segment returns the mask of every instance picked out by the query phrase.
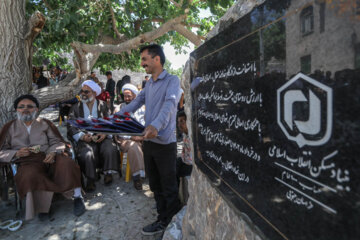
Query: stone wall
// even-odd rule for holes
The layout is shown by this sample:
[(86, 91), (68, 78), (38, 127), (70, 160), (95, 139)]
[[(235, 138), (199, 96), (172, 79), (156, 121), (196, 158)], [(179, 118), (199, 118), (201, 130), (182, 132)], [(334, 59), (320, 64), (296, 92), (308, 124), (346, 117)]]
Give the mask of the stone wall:
[[(116, 83), (119, 80), (121, 80), (123, 76), (128, 75), (131, 77), (131, 83), (135, 85), (136, 86), (141, 85), (142, 82), (145, 78), (145, 76), (150, 76), (149, 74), (137, 72), (133, 72), (129, 70), (119, 69), (121, 70), (114, 70), (112, 71), (113, 77)], [(105, 75), (100, 74), (100, 70), (96, 69), (94, 71), (99, 80), (105, 83), (106, 83), (107, 79)]]
[(255, 225), (252, 224), (250, 219), (249, 219), (244, 215), (235, 211), (235, 208), (230, 206), (214, 188), (213, 188), (208, 179), (198, 168), (194, 167), (189, 185), (189, 191), (190, 197), (187, 204), (187, 209), (184, 218), (182, 232), (184, 240), (229, 240), (235, 239), (238, 240), (259, 240), (263, 239), (260, 232)]
[[(182, 230), (183, 234), (183, 239), (189, 240), (193, 239), (210, 240), (214, 239), (219, 240), (223, 239), (252, 240), (259, 240), (264, 238), (256, 226), (251, 223), (251, 220), (241, 213), (237, 212), (234, 207), (222, 198), (218, 191), (211, 184), (208, 178), (194, 165), (193, 171), (189, 183), (189, 198), (186, 213), (184, 217)], [(221, 19), (214, 29), (208, 34), (207, 39), (210, 39), (232, 23), (251, 11), (255, 7), (265, 1), (263, 0), (240, 0), (235, 3)], [(185, 66), (181, 81), (182, 88), (185, 89), (185, 111), (187, 116), (191, 116), (191, 107), (189, 103), (191, 103), (190, 86), (190, 70), (192, 59), (190, 59)], [(187, 126), (189, 130), (190, 138), (192, 135), (191, 119), (187, 118)]]

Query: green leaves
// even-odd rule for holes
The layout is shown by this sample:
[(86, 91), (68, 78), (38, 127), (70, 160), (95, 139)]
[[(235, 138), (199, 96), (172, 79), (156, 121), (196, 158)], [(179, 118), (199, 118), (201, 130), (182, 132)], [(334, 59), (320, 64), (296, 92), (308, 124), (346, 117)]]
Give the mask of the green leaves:
[[(204, 36), (216, 23), (226, 10), (235, 1), (229, 0), (216, 0), (204, 1), (194, 0), (191, 5), (185, 0), (180, 8), (172, 4), (167, 0), (137, 0), (133, 1), (117, 0), (96, 0), (92, 1), (84, 0), (27, 0), (26, 7), (28, 17), (37, 10), (43, 13), (46, 17), (46, 23), (43, 30), (35, 40), (34, 45), (37, 50), (34, 55), (34, 63), (39, 64), (45, 59), (49, 59), (54, 64), (64, 67), (69, 63), (58, 56), (58, 53), (71, 52), (70, 42), (77, 41), (90, 44), (97, 43), (103, 35), (111, 36), (117, 38), (113, 26), (114, 20), (118, 31), (129, 39), (158, 27), (165, 22), (169, 20), (184, 14), (184, 9), (189, 8), (188, 18), (185, 22), (192, 31)], [(139, 56), (138, 51), (132, 51), (131, 54), (125, 53), (118, 55), (102, 54), (95, 66), (102, 70), (117, 68), (128, 68), (134, 70), (139, 69)], [(176, 32), (172, 31), (156, 40), (160, 44), (170, 42), (178, 52), (182, 52), (183, 46), (188, 46), (188, 40)], [(200, 9), (209, 9), (213, 15), (204, 17)], [(110, 6), (113, 10), (116, 18), (112, 19), (110, 12)]]

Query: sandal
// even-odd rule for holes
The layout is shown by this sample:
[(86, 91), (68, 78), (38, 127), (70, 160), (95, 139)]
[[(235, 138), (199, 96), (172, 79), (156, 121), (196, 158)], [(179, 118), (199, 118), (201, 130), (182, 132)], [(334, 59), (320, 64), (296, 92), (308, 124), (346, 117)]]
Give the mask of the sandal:
[(13, 224), (12, 223), (15, 221), (11, 220), (7, 220), (5, 221), (0, 223), (0, 229), (5, 230), (6, 228), (7, 230), (9, 226)]
[(17, 231), (22, 225), (22, 221), (20, 220), (16, 220), (18, 221), (14, 221), (11, 225), (8, 226), (8, 230), (13, 231)]

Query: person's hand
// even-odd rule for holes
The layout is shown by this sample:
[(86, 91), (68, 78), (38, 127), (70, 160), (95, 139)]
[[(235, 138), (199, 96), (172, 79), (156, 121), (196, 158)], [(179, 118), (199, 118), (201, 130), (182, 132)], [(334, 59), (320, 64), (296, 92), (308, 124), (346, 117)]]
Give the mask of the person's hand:
[(83, 141), (88, 142), (88, 143), (92, 141), (92, 138), (90, 134), (86, 134), (82, 136), (81, 139)]
[(137, 141), (140, 142), (144, 140), (144, 136), (131, 136), (131, 138), (129, 138), (133, 141)]
[(16, 153), (16, 157), (20, 158), (21, 157), (26, 157), (30, 155), (30, 152), (28, 147), (26, 147), (19, 149)]
[(124, 139), (119, 138), (121, 137), (115, 136), (115, 139), (117, 143), (121, 145), (124, 141)]
[(48, 163), (51, 164), (55, 162), (55, 157), (56, 153), (54, 152), (50, 152), (52, 153), (48, 153), (43, 161), (44, 163)]
[(158, 133), (157, 129), (154, 126), (150, 125), (146, 127), (144, 131), (144, 139), (151, 139), (157, 137)]
[(105, 139), (107, 135), (105, 134), (97, 134), (98, 138), (98, 141), (97, 139), (96, 143), (100, 143), (101, 142)]

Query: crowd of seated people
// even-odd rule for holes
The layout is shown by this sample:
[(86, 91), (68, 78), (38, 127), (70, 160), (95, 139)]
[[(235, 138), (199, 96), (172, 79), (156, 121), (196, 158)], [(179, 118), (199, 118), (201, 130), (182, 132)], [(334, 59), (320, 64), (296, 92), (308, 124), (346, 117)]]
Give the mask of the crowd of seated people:
[[(96, 183), (99, 179), (99, 170), (104, 176), (103, 181), (105, 185), (110, 185), (113, 181), (113, 174), (120, 172), (120, 152), (127, 153), (127, 160), (129, 161), (134, 188), (141, 191), (143, 182), (146, 177), (142, 142), (133, 141), (129, 139), (102, 134), (96, 134), (78, 129), (67, 124), (67, 138), (72, 141), (75, 152), (76, 161), (72, 160), (66, 153), (65, 149), (66, 143), (55, 126), (48, 119), (38, 118), (39, 104), (36, 98), (31, 95), (22, 95), (15, 101), (14, 106), (17, 113), (17, 119), (8, 123), (0, 132), (0, 143), (2, 147), (0, 151), (0, 162), (17, 162), (17, 172), (14, 177), (20, 198), (26, 200), (25, 219), (32, 219), (38, 213), (40, 220), (48, 219), (53, 193), (62, 193), (68, 196), (71, 191), (74, 199), (74, 215), (79, 216), (85, 212), (85, 207), (81, 191), (81, 187), (87, 192), (92, 192), (96, 190)], [(136, 98), (141, 89), (130, 83), (130, 76), (125, 76), (113, 90), (122, 96), (118, 98), (120, 105), (111, 112), (110, 95), (104, 88), (104, 84), (97, 79), (93, 72), (83, 84), (77, 97), (60, 103), (59, 115), (64, 119), (91, 118), (100, 118), (107, 117), (118, 111)], [(179, 99), (181, 107), (176, 120), (183, 137), (180, 141), (184, 144), (182, 153), (177, 162), (176, 167), (178, 184), (180, 177), (189, 176), (192, 169), (192, 159), (190, 150), (188, 133), (186, 125), (186, 116), (182, 110), (183, 93), (180, 91)], [(50, 80), (44, 76), (42, 68), (34, 68), (34, 82), (38, 89), (51, 85), (51, 82), (57, 83), (66, 77), (60, 68), (54, 68)], [(144, 106), (131, 115), (141, 123), (145, 124), (144, 116), (145, 112)], [(33, 147), (40, 145), (38, 150), (34, 151)], [(26, 133), (19, 137), (18, 131)]]

